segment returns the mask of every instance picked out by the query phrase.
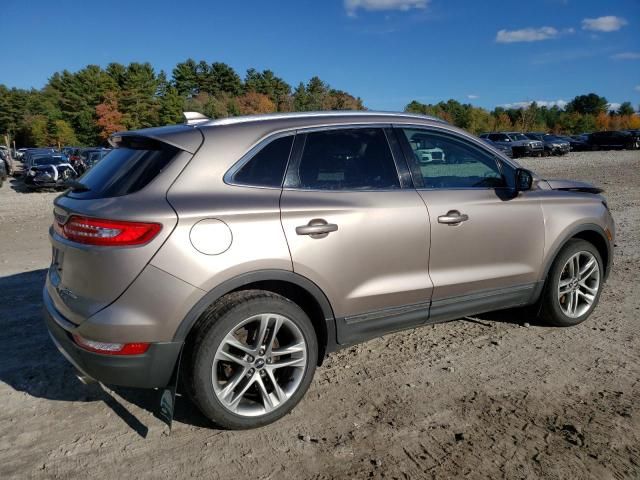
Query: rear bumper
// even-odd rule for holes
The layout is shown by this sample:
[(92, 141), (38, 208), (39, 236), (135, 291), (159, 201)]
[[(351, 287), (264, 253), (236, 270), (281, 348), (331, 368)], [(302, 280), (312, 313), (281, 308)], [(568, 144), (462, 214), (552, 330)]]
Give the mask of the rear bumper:
[(90, 352), (83, 349), (76, 345), (71, 336), (77, 327), (59, 314), (56, 310), (45, 287), (43, 292), (44, 308), (44, 320), (54, 343), (63, 356), (83, 375), (107, 384), (130, 387), (148, 388), (163, 387), (168, 384), (183, 344), (182, 342), (171, 342), (153, 343), (145, 354), (129, 356), (106, 355)]
[(30, 177), (26, 177), (24, 180), (25, 185), (30, 188), (54, 188), (60, 186), (59, 182), (53, 181), (37, 181)]
[(523, 148), (527, 155), (543, 153), (544, 151), (544, 146), (540, 146), (536, 147), (527, 146)]
[(560, 145), (562, 146), (552, 147), (552, 153), (562, 155), (570, 152), (570, 146), (568, 145)]

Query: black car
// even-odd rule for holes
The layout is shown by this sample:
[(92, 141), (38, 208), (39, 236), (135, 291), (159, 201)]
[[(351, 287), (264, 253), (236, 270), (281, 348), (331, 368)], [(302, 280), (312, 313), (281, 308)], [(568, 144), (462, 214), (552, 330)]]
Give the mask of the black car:
[(78, 173), (80, 175), (87, 171), (100, 161), (105, 155), (111, 151), (111, 149), (103, 148), (84, 148), (79, 150), (76, 157), (72, 157), (77, 159), (71, 162), (72, 165)]
[(634, 149), (639, 147), (640, 142), (640, 138), (628, 131), (602, 131), (589, 134), (588, 143), (595, 149)]
[(494, 142), (491, 140), (487, 138), (482, 138), (483, 141), (497, 149), (510, 158), (513, 158), (513, 148), (509, 145), (503, 143), (501, 144)]
[(549, 133), (533, 132), (528, 132), (524, 135), (533, 140), (538, 140), (544, 143), (544, 155), (563, 155), (569, 153), (570, 149), (570, 144), (569, 142)]
[(573, 136), (563, 135), (556, 135), (557, 138), (566, 142), (569, 143), (570, 151), (582, 151), (591, 150), (591, 147), (588, 145), (586, 137), (582, 137), (577, 135)]
[(632, 147), (634, 149), (640, 149), (640, 129), (631, 129), (629, 130), (624, 130), (627, 132), (631, 134), (633, 138)]
[(525, 156), (543, 156), (544, 148), (543, 142), (536, 140), (531, 140), (523, 134), (518, 132), (492, 132), (490, 133), (484, 133), (480, 135), (480, 138), (490, 140), (496, 144), (510, 146), (512, 149), (513, 158)]
[(55, 150), (51, 148), (28, 148), (24, 153), (22, 157), (23, 166), (25, 171), (31, 167), (33, 159), (38, 156), (46, 156), (55, 154)]
[(25, 185), (30, 189), (49, 188), (65, 188), (65, 183), (78, 177), (77, 172), (68, 161), (67, 157), (62, 155), (37, 156), (32, 162), (32, 164), (25, 173), (23, 177)]

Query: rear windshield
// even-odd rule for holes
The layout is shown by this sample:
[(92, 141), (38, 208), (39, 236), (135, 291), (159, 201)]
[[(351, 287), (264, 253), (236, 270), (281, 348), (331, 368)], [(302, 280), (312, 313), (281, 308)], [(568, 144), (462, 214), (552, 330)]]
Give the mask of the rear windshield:
[(64, 163), (64, 159), (63, 159), (59, 157), (42, 157), (34, 159), (34, 165), (38, 166), (43, 165), (56, 165), (62, 163)]
[(149, 139), (130, 137), (124, 137), (118, 148), (113, 149), (92, 168), (77, 180), (89, 189), (85, 191), (71, 191), (67, 194), (73, 198), (88, 199), (116, 197), (133, 193), (139, 191), (152, 181), (171, 161), (179, 151), (177, 148)]

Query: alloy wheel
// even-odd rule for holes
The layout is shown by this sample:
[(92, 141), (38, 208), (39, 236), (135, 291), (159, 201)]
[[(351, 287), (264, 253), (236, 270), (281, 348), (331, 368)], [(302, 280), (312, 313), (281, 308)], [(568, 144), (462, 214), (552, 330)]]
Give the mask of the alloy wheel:
[(585, 251), (580, 251), (569, 258), (563, 267), (557, 289), (558, 299), (562, 312), (570, 318), (576, 318), (580, 317), (589, 311), (595, 300), (600, 286), (600, 268), (597, 260), (592, 253)]
[(254, 417), (267, 414), (280, 407), (296, 392), (302, 381), (307, 365), (307, 346), (300, 328), (290, 319), (280, 314), (265, 313), (253, 316), (243, 321), (227, 334), (217, 349), (212, 366), (212, 381), (215, 394), (222, 405), (233, 414), (248, 417)]

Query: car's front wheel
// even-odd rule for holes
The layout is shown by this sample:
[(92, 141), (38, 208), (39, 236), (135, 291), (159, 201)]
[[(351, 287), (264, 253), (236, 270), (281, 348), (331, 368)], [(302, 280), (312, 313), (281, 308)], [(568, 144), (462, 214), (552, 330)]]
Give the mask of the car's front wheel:
[(187, 360), (187, 388), (192, 398), (201, 411), (218, 426), (227, 429), (245, 429), (259, 427), (275, 421), (291, 411), (303, 396), (312, 380), (317, 362), (318, 348), (314, 328), (309, 318), (299, 306), (282, 296), (269, 292), (253, 290), (232, 293), (225, 297), (206, 313), (193, 344), (192, 351)]
[(556, 258), (549, 273), (541, 301), (541, 317), (546, 323), (556, 326), (572, 326), (580, 323), (587, 319), (598, 303), (603, 283), (603, 262), (600, 254), (593, 244), (581, 239), (572, 239), (565, 245)]

